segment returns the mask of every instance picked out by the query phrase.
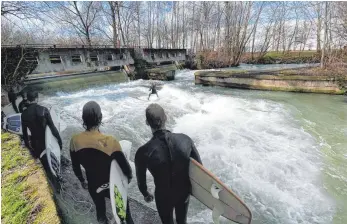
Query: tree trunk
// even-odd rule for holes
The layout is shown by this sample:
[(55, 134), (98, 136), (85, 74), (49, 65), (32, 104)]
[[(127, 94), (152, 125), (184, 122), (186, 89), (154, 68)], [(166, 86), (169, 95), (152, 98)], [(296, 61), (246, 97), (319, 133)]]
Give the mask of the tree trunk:
[(325, 57), (326, 49), (328, 34), (327, 28), (328, 12), (328, 2), (325, 2), (325, 8), (324, 25), (324, 32), (323, 47), (321, 57), (321, 68), (325, 68), (326, 64), (325, 63)]
[(254, 59), (254, 49), (256, 34), (257, 26), (257, 22), (254, 26), (253, 37), (251, 51), (251, 57), (253, 61)]
[(115, 2), (116, 12), (118, 20), (119, 29), (121, 33), (122, 37), (123, 45), (126, 45), (125, 38), (123, 31), (123, 30), (120, 17), (120, 8), (121, 6), (119, 2)]
[(321, 37), (320, 39), (321, 33), (321, 25), (322, 21), (321, 14), (321, 3), (319, 2), (317, 2), (317, 6), (316, 10), (317, 14), (317, 26), (316, 41), (317, 43), (316, 48), (317, 52), (321, 51)]
[(117, 48), (117, 39), (118, 41), (117, 27), (115, 11), (115, 6), (116, 2), (109, 2), (110, 9), (111, 13), (112, 21), (113, 37), (113, 44), (114, 48)]
[(136, 2), (137, 14), (137, 21), (138, 25), (137, 25), (138, 41), (138, 45), (140, 48), (141, 44), (141, 36), (140, 21), (140, 6), (141, 2)]

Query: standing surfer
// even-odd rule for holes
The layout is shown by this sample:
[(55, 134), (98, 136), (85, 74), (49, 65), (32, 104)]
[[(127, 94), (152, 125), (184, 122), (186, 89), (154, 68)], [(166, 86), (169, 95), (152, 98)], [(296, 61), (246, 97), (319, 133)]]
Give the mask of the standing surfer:
[[(47, 158), (46, 151), (45, 136), (46, 126), (48, 125), (53, 135), (57, 140), (60, 148), (62, 151), (62, 141), (58, 131), (54, 124), (49, 111), (47, 108), (37, 104), (38, 100), (38, 93), (31, 91), (27, 93), (27, 98), (29, 102), (26, 110), (21, 114), (22, 128), (24, 142), (27, 147), (31, 152), (34, 158), (39, 158), (47, 174), (51, 179), (52, 177)], [(27, 128), (29, 128), (31, 135), (31, 140), (29, 143)], [(55, 179), (52, 179), (56, 185)]]
[(26, 92), (22, 92), (21, 94), (22, 98), (22, 100), (19, 104), (18, 106), (20, 114), (21, 112), (22, 114), (24, 110), (27, 109), (28, 105), (29, 107), (29, 101), (27, 99), (27, 94)]
[[(90, 101), (84, 105), (82, 117), (83, 121), (84, 132), (74, 135), (70, 142), (70, 154), (74, 173), (80, 181), (83, 188), (88, 189), (96, 208), (98, 222), (104, 224), (108, 223), (106, 215), (105, 197), (110, 197), (109, 187), (110, 167), (112, 160), (115, 159), (125, 175), (128, 177), (128, 181), (130, 182), (132, 178), (132, 171), (130, 165), (123, 153), (119, 142), (113, 137), (102, 134), (99, 130), (102, 120), (102, 115), (100, 106), (94, 101)], [(127, 224), (131, 224), (133, 223), (128, 202), (126, 214), (126, 220)], [(80, 165), (84, 166), (88, 183), (83, 177)]]
[(148, 97), (148, 101), (149, 100), (151, 95), (154, 94), (156, 94), (159, 99), (159, 97), (157, 91), (156, 84), (154, 83), (152, 83), (150, 87), (149, 91), (151, 91), (151, 92)]
[(15, 112), (15, 113), (19, 113), (19, 111), (16, 104), (17, 95), (14, 91), (14, 89), (15, 88), (11, 87), (9, 92), (8, 93), (8, 98), (11, 103), (13, 108)]
[(167, 117), (162, 107), (157, 104), (150, 104), (146, 110), (146, 122), (151, 128), (153, 135), (152, 139), (143, 146), (139, 148), (135, 156), (135, 162), (138, 185), (139, 189), (143, 195), (146, 202), (152, 202), (153, 196), (147, 191), (146, 176), (147, 168), (154, 177), (155, 187), (155, 199), (158, 212), (163, 224), (173, 224), (173, 210), (175, 209), (177, 224), (184, 224), (186, 223), (191, 187), (189, 176), (189, 171), (190, 157), (201, 163), (199, 154), (191, 138), (186, 135), (173, 133), (165, 129), (165, 125)]

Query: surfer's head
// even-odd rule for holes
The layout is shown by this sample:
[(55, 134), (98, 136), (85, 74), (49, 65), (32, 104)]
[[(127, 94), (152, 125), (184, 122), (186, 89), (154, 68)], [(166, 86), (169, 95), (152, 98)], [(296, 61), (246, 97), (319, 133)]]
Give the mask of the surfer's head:
[(38, 92), (34, 91), (29, 91), (27, 94), (27, 98), (29, 102), (34, 102), (38, 100)]
[(146, 112), (146, 123), (151, 127), (152, 131), (155, 131), (165, 129), (165, 124), (167, 120), (167, 117), (164, 110), (160, 105), (156, 104), (151, 104), (147, 107)]
[(23, 92), (20, 93), (21, 96), (23, 100), (26, 100), (27, 98), (27, 93), (23, 91)]
[(93, 129), (98, 129), (101, 124), (102, 118), (102, 113), (99, 104), (94, 101), (90, 101), (86, 103), (83, 108), (83, 115), (82, 113), (83, 124), (84, 128), (89, 131)]

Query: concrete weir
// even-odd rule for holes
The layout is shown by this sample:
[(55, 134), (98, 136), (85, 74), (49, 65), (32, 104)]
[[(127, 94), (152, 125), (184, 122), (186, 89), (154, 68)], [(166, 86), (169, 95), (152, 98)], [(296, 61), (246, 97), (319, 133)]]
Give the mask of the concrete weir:
[(59, 75), (47, 75), (40, 77), (31, 77), (25, 81), (25, 84), (34, 90), (47, 92), (48, 91), (65, 91), (81, 89), (99, 85), (115, 83), (126, 82), (128, 79), (127, 74), (123, 71), (106, 71), (102, 72), (92, 72), (78, 73)]
[(229, 71), (226, 70), (222, 71), (199, 71), (195, 73), (195, 84), (218, 86), (244, 89), (267, 90), (278, 91), (299, 92), (314, 93), (337, 94), (342, 94), (346, 93), (346, 80), (339, 80), (335, 78), (322, 76), (289, 75), (284, 75), (279, 71), (265, 71), (257, 72), (251, 71)]
[[(2, 46), (2, 64), (6, 64), (6, 72), (10, 74), (16, 71), (22, 74), (28, 74), (24, 82), (28, 85), (41, 89), (44, 87), (73, 88), (74, 85), (80, 85), (84, 86), (92, 84), (96, 84), (126, 81), (128, 76), (132, 79), (153, 79), (170, 80), (174, 79), (174, 71), (178, 69), (176, 65), (185, 61), (186, 53), (186, 49), (163, 49), (141, 48), (115, 48), (112, 46), (72, 46), (50, 45), (19, 45), (17, 46)], [(18, 70), (17, 65), (21, 65)], [(166, 71), (161, 71), (161, 68)]]

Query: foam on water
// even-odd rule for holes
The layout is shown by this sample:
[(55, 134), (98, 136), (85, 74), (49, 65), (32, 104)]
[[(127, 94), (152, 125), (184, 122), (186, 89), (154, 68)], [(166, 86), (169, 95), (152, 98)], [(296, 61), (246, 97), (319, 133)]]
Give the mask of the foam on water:
[[(163, 106), (168, 115), (168, 129), (189, 135), (194, 141), (201, 155), (204, 165), (235, 191), (250, 207), (254, 216), (254, 223), (331, 223), (334, 212), (334, 204), (324, 192), (320, 177), (320, 157), (318, 153), (320, 147), (315, 138), (305, 132), (293, 117), (290, 110), (279, 103), (264, 99), (260, 100), (217, 93), (212, 89), (208, 89), (192, 85), (193, 75), (192, 71), (184, 71), (177, 75), (177, 81), (168, 83), (159, 92), (160, 100), (155, 102)], [(95, 100), (100, 104), (103, 114), (103, 124), (101, 131), (115, 136), (119, 139), (126, 139), (131, 141), (136, 149), (151, 138), (150, 130), (145, 123), (145, 108), (152, 102), (136, 99), (136, 97), (148, 97), (148, 81), (139, 80), (134, 82), (111, 85), (69, 94), (60, 92), (56, 96), (45, 99), (45, 103), (58, 104), (66, 114), (62, 118), (68, 126), (75, 127), (62, 134), (70, 140), (71, 131), (81, 130), (81, 125), (79, 119), (72, 119), (69, 115), (81, 118), (83, 105), (90, 100)], [(195, 200), (192, 200), (189, 212), (189, 222), (212, 223), (211, 212)], [(136, 185), (136, 179), (130, 184), (130, 195), (143, 202)], [(152, 178), (149, 178), (149, 189), (154, 190)], [(133, 161), (135, 150), (130, 157)], [(150, 207), (155, 207), (154, 203), (150, 203)], [(157, 97), (152, 95), (153, 99)]]

